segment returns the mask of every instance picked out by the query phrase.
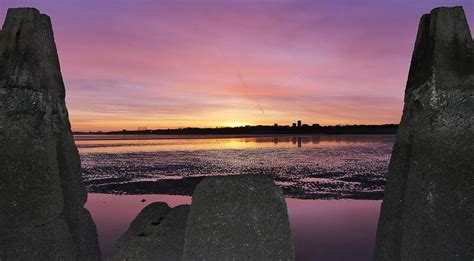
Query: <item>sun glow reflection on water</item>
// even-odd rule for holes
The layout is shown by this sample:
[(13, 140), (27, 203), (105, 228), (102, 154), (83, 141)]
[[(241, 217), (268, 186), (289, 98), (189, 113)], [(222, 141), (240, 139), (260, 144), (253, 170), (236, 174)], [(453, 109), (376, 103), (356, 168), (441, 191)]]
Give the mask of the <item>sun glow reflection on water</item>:
[(138, 152), (163, 151), (200, 150), (244, 149), (274, 148), (315, 147), (337, 147), (358, 144), (362, 145), (375, 142), (379, 140), (380, 136), (373, 137), (369, 136), (365, 137), (345, 135), (337, 136), (314, 135), (302, 136), (283, 136), (261, 137), (231, 137), (209, 136), (193, 136), (147, 135), (77, 135), (75, 138), (76, 144), (81, 152), (86, 153), (115, 153)]

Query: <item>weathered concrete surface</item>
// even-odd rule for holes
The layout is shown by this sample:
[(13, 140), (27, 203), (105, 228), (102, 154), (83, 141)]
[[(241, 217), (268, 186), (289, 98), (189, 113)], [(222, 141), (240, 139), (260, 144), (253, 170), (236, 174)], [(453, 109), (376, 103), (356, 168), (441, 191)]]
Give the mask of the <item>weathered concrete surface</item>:
[(474, 254), (474, 123), (474, 45), (462, 7), (433, 9), (430, 14), (424, 15), (421, 19), (406, 88), (404, 110), (390, 164), (386, 189), (379, 222), (375, 255), (375, 260), (474, 260)]
[(171, 209), (166, 203), (158, 202), (149, 205), (140, 212), (131, 224), (128, 230), (121, 238), (117, 244), (112, 255), (108, 260), (181, 260), (184, 244), (184, 239), (187, 220), (189, 212), (189, 205), (181, 205)]
[(87, 210), (83, 208), (87, 195), (82, 181), (79, 155), (73, 140), (65, 102), (65, 93), (50, 18), (35, 9), (29, 8), (8, 9), (5, 22), (0, 33), (0, 167), (0, 237), (0, 259), (8, 259), (17, 255), (25, 259), (38, 260), (54, 260), (60, 258), (88, 260), (100, 259), (95, 226)]
[(77, 253), (74, 251), (75, 247), (72, 237), (70, 233), (64, 233), (69, 230), (64, 218), (57, 218), (50, 222), (35, 226), (25, 226), (20, 229), (16, 228), (0, 228), (0, 260), (73, 260), (77, 259)]
[(270, 178), (261, 176), (228, 176), (226, 177), (212, 177), (204, 179), (196, 188), (193, 194), (192, 203), (187, 225), (183, 260), (294, 260), (295, 258), (288, 217), (286, 203), (283, 194)]

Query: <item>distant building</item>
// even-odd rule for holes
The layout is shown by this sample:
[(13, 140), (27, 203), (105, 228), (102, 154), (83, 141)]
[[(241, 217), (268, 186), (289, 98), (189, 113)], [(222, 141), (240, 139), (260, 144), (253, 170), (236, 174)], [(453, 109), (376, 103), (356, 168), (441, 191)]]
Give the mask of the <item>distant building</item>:
[(302, 124), (303, 129), (304, 128), (308, 128), (310, 126), (307, 124)]
[(278, 127), (278, 124), (276, 123), (275, 122), (274, 127)]
[(316, 123), (312, 124), (312, 127), (315, 128), (321, 127), (320, 126), (320, 125)]
[(293, 128), (297, 128), (295, 127), (297, 126), (296, 123), (293, 123), (292, 126)]
[(301, 120), (299, 120), (297, 122), (298, 124), (298, 128), (301, 128), (301, 124), (302, 124)]
[(147, 127), (138, 127), (138, 131), (147, 131)]

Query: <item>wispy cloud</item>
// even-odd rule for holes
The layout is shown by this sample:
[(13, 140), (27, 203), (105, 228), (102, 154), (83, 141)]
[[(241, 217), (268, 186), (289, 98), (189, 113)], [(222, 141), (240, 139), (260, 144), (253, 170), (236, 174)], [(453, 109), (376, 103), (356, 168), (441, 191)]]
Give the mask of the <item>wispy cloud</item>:
[[(435, 7), (454, 4), (450, 0), (415, 1), (407, 0), (367, 1), (337, 0), (307, 1), (150, 1), (146, 0), (128, 1), (122, 0), (112, 1), (74, 0), (56, 1), (2, 0), (0, 4), (0, 19), (4, 18), (6, 8), (16, 6), (35, 6), (52, 17), (53, 24), (67, 90), (67, 101), (74, 130), (134, 129), (139, 126), (158, 128), (194, 126), (221, 126), (228, 122), (243, 122), (251, 124), (289, 124), (298, 119), (311, 123), (334, 124), (369, 123), (397, 123), (402, 111), (403, 95), (411, 55), (420, 16)], [(460, 0), (455, 5), (464, 5), (470, 24), (474, 25), (474, 1)]]

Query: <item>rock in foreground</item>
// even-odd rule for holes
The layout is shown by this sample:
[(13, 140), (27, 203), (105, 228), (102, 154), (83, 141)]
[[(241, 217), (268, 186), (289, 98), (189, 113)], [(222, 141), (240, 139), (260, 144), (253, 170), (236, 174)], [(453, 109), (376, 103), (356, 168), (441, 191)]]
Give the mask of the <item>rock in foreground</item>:
[(294, 260), (295, 256), (292, 241), (285, 199), (281, 191), (270, 178), (261, 176), (228, 176), (224, 177), (212, 177), (204, 179), (197, 187), (194, 192), (190, 211), (187, 226), (183, 260), (241, 260), (245, 259), (256, 260)]
[(79, 154), (73, 140), (65, 100), (65, 91), (60, 69), (50, 18), (35, 9), (29, 8), (8, 9), (3, 28), (0, 32), (0, 207), (0, 260), (100, 260), (100, 254), (95, 226), (87, 210), (83, 208), (87, 195), (82, 181)]
[(157, 202), (149, 205), (143, 209), (133, 221), (128, 230), (122, 237), (117, 244), (111, 257), (109, 260), (181, 260), (183, 249), (186, 226), (189, 210), (189, 205), (184, 205), (178, 206), (172, 209), (165, 203)]
[(405, 106), (390, 164), (385, 194), (379, 222), (375, 255), (375, 260), (474, 260), (474, 144), (474, 44), (462, 7), (434, 9), (430, 14), (424, 15), (421, 19), (405, 93)]

